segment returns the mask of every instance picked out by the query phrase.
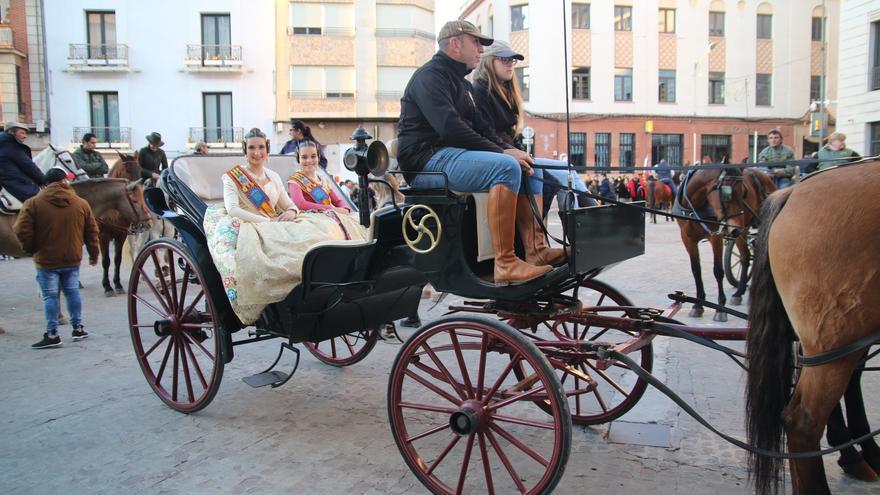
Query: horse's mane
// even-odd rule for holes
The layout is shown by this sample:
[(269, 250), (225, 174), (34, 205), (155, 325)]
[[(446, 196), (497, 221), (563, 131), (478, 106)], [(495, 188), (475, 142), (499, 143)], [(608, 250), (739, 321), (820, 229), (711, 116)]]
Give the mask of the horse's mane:
[(108, 177), (113, 178), (122, 178), (130, 180), (136, 180), (140, 178), (141, 168), (135, 156), (122, 154), (120, 152), (120, 158), (109, 171)]

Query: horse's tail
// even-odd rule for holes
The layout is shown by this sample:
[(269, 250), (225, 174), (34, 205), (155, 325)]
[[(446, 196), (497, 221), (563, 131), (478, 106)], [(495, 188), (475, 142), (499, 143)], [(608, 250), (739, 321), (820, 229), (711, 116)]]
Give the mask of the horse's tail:
[[(784, 308), (771, 271), (768, 244), (770, 230), (774, 220), (787, 202), (793, 187), (769, 197), (762, 207), (760, 215), (761, 219), (756, 245), (749, 299), (749, 328), (747, 336), (748, 372), (746, 391), (746, 421), (749, 443), (763, 449), (780, 451), (783, 443), (783, 411), (790, 399), (793, 364), (793, 327)], [(749, 458), (750, 474), (758, 494), (776, 494), (778, 487), (778, 472), (782, 464), (781, 460), (750, 453)]]

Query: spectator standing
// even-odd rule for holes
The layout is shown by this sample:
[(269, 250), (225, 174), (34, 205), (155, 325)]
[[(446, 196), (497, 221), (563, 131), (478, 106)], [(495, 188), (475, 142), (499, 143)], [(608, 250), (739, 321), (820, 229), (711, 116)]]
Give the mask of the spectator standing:
[(616, 197), (614, 188), (611, 182), (608, 178), (606, 174), (602, 174), (602, 178), (600, 183), (598, 193), (604, 199), (616, 200)]
[(138, 153), (138, 162), (142, 169), (141, 173), (142, 178), (151, 180), (155, 182), (159, 179), (159, 174), (169, 166), (165, 152), (161, 148), (164, 144), (160, 133), (156, 132), (151, 132), (146, 138), (148, 145), (140, 149)]
[(200, 141), (198, 142), (197, 142), (194, 148), (194, 154), (199, 155), (207, 155), (209, 150), (208, 146), (204, 141)]
[(87, 133), (83, 135), (80, 147), (73, 152), (72, 156), (77, 166), (84, 171), (85, 171), (89, 178), (103, 178), (109, 171), (108, 165), (101, 154), (96, 151), (97, 143), (97, 138), (95, 134), (91, 133)]
[(328, 162), (323, 152), (323, 146), (313, 135), (309, 126), (306, 126), (302, 120), (292, 120), (290, 132), (291, 139), (285, 143), (280, 152), (282, 154), (298, 154), (299, 142), (308, 141), (318, 144), (319, 153), (319, 166), (326, 170)]
[(73, 328), (72, 337), (74, 341), (89, 337), (82, 324), (82, 305), (79, 292), (79, 268), (82, 258), (82, 248), (85, 243), (89, 256), (89, 265), (96, 265), (99, 252), (97, 224), (88, 203), (77, 195), (69, 185), (66, 172), (59, 169), (53, 169), (46, 173), (47, 187), (25, 202), (14, 226), (14, 232), (24, 251), (32, 255), (36, 268), (36, 276), (43, 298), (46, 329), (42, 339), (30, 347), (37, 349), (59, 346), (62, 342), (57, 332), (60, 301), (59, 290), (64, 293)]
[(28, 133), (26, 125), (16, 122), (6, 122), (5, 131), (0, 136), (0, 185), (10, 194), (22, 202), (36, 195), (39, 191), (39, 187), (45, 183), (45, 176), (32, 160), (31, 148), (23, 143)]
[[(779, 130), (774, 129), (768, 132), (768, 141), (769, 145), (762, 150), (758, 157), (758, 162), (777, 162), (794, 160), (794, 151), (789, 146), (782, 144), (783, 138)], [(792, 185), (799, 177), (799, 169), (797, 164), (788, 165), (784, 168), (776, 168), (769, 173), (773, 177), (777, 187), (782, 188)]]

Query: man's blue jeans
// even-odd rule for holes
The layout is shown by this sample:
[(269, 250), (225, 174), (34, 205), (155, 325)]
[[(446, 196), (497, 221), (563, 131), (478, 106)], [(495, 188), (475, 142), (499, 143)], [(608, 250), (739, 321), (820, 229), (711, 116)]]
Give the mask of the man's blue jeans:
[[(438, 150), (424, 167), (423, 172), (445, 172), (448, 178), (449, 189), (462, 192), (476, 192), (487, 191), (496, 185), (502, 184), (514, 191), (520, 192), (523, 174), (517, 160), (509, 155), (495, 152), (479, 151), (470, 151), (459, 148), (444, 147)], [(419, 189), (444, 187), (444, 181), (441, 175), (417, 175), (412, 183), (413, 187)], [(542, 171), (535, 169), (535, 175), (528, 176), (530, 191), (542, 191), (542, 182), (537, 178), (542, 176)]]
[(64, 294), (72, 326), (76, 327), (81, 325), (82, 311), (82, 305), (79, 292), (79, 266), (52, 269), (45, 269), (37, 268), (36, 278), (41, 290), (44, 306), (44, 314), (46, 322), (46, 333), (50, 336), (57, 335), (58, 317), (60, 309), (59, 287)]

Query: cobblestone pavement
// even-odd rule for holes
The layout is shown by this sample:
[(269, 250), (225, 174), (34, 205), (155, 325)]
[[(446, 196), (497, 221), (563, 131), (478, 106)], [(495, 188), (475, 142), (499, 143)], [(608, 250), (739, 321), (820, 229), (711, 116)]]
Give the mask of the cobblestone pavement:
[[(43, 332), (41, 305), (30, 259), (0, 261), (0, 324), (7, 332), (0, 336), (0, 493), (105, 493), (112, 494), (195, 493), (394, 494), (426, 492), (404, 464), (391, 435), (385, 406), (389, 370), (399, 346), (381, 342), (364, 361), (344, 370), (324, 365), (305, 352), (297, 375), (284, 387), (252, 389), (240, 379), (264, 368), (275, 357), (277, 340), (238, 348), (235, 360), (227, 365), (222, 386), (211, 406), (191, 416), (168, 409), (150, 390), (134, 358), (126, 323), (126, 296), (104, 298), (99, 268), (83, 267), (85, 324), (92, 337), (74, 344), (68, 337), (61, 349), (34, 351), (28, 348)], [(669, 448), (610, 442), (607, 426), (573, 428), (572, 452), (557, 494), (626, 493), (699, 493), (740, 494), (749, 492), (743, 453), (713, 436), (656, 391), (649, 390), (635, 408), (612, 427), (649, 424), (669, 433)], [(654, 343), (654, 373), (722, 430), (743, 438), (743, 373), (724, 356), (685, 342), (659, 339)], [(622, 291), (637, 305), (662, 308), (668, 304), (664, 294), (676, 289), (694, 293), (688, 262), (674, 222), (647, 226), (647, 254), (613, 268), (599, 277)], [(832, 456), (824, 461), (834, 493), (877, 494), (877, 485), (860, 484), (842, 476)], [(868, 416), (879, 425), (880, 380), (867, 376)], [(424, 299), (421, 312), (425, 322), (442, 314), (443, 307), (428, 310), (433, 303)], [(713, 325), (710, 312), (700, 320), (688, 319), (684, 310), (679, 316), (685, 322)], [(704, 274), (711, 273), (708, 245), (702, 245)], [(62, 327), (64, 338), (69, 336), (70, 327)], [(459, 301), (450, 296), (443, 305)], [(401, 329), (405, 339), (413, 330)]]

